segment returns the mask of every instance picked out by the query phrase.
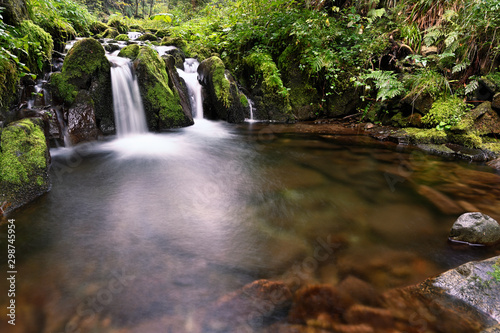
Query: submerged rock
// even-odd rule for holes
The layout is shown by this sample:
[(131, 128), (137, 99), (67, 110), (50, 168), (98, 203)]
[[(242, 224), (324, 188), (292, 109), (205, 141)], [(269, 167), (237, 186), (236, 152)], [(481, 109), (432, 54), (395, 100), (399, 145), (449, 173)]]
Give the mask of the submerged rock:
[(229, 328), (240, 327), (242, 332), (246, 329), (251, 330), (252, 327), (261, 326), (265, 320), (269, 319), (287, 310), (291, 303), (292, 295), (287, 286), (281, 282), (275, 282), (267, 280), (257, 280), (230, 294), (223, 297), (216, 302), (206, 315), (204, 325), (208, 332), (228, 332)]
[(497, 221), (487, 215), (477, 212), (472, 213), (466, 213), (460, 216), (453, 225), (450, 232), (450, 239), (454, 241), (463, 242), (475, 245), (493, 245), (500, 242), (500, 226)]
[(48, 191), (50, 187), (50, 182), (48, 172), (49, 161), (50, 157), (44, 133), (44, 121), (39, 118), (28, 118), (12, 123), (1, 132), (0, 155), (0, 213), (7, 213), (33, 200)]

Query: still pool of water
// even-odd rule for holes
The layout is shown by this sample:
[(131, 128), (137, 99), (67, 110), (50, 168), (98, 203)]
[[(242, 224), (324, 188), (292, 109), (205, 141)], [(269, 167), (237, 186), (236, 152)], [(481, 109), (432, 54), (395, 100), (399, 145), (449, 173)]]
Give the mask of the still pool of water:
[[(498, 249), (457, 247), (447, 242), (448, 231), (461, 210), (477, 209), (498, 219), (500, 210), (500, 176), (491, 170), (478, 165), (442, 160), (360, 136), (296, 133), (293, 126), (262, 124), (234, 125), (200, 120), (195, 126), (159, 134), (147, 134), (52, 150), (52, 190), (35, 202), (9, 216), (16, 223), (16, 262), (18, 271), (16, 285), (17, 327), (7, 326), (6, 320), (0, 320), (0, 332), (203, 332), (203, 314), (220, 298), (254, 280), (264, 278), (284, 281), (294, 289), (306, 284), (325, 283), (334, 285), (349, 275), (361, 278), (380, 290), (411, 284), (470, 260), (488, 257), (498, 253)], [(7, 300), (5, 279), (1, 285), (0, 303), (4, 319)], [(5, 224), (0, 227), (1, 247), (6, 248), (7, 228)], [(6, 272), (6, 251), (2, 251), (0, 270)]]

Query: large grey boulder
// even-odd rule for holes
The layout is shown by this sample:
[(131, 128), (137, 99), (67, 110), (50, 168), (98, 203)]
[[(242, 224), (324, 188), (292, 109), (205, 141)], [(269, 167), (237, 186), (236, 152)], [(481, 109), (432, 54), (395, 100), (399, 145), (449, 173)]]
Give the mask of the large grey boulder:
[(470, 262), (448, 271), (440, 275), (433, 280), (432, 284), (444, 290), (446, 294), (454, 297), (468, 304), (486, 314), (495, 320), (500, 323), (500, 282), (495, 281), (490, 274), (494, 269), (493, 265), (500, 261), (500, 255), (483, 261)]
[(451, 241), (463, 242), (475, 245), (492, 245), (500, 243), (500, 226), (497, 221), (487, 215), (477, 212), (467, 213), (460, 216), (452, 226), (449, 237)]

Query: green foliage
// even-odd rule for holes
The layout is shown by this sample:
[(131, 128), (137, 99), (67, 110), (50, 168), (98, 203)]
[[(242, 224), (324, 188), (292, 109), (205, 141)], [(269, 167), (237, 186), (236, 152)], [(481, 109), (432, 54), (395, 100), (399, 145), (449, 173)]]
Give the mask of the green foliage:
[(422, 119), (422, 123), (429, 126), (434, 127), (439, 130), (449, 130), (460, 122), (465, 113), (469, 109), (463, 100), (455, 96), (448, 98), (442, 98), (434, 102), (428, 114), (425, 115)]
[(366, 93), (372, 89), (370, 84), (374, 84), (377, 91), (376, 101), (383, 101), (397, 97), (404, 93), (405, 89), (403, 83), (400, 81), (395, 73), (391, 71), (372, 70), (360, 76), (356, 82), (356, 86), (360, 86), (364, 87)]
[(49, 64), (52, 57), (52, 53), (54, 44), (51, 36), (41, 28), (29, 20), (25, 20), (21, 24), (18, 30), (18, 42), (22, 42), (23, 50), (19, 55), (19, 57), (28, 67), (33, 73), (41, 73), (45, 64)]
[(452, 92), (448, 81), (445, 77), (434, 70), (426, 68), (416, 70), (413, 74), (404, 76), (404, 83), (408, 92), (405, 98), (413, 99), (414, 100), (420, 96), (427, 94), (436, 99), (441, 96), (448, 96)]
[(127, 34), (122, 34), (118, 35), (115, 39), (117, 41), (129, 41), (129, 38)]
[(50, 33), (58, 28), (80, 36), (88, 36), (90, 33), (90, 25), (97, 19), (90, 13), (86, 7), (71, 0), (28, 0), (28, 6), (31, 18), (37, 24)]
[(497, 263), (492, 266), (493, 270), (493, 271), (487, 273), (492, 276), (492, 279), (496, 281), (498, 283), (500, 283), (500, 264)]
[(280, 73), (276, 65), (269, 54), (260, 52), (254, 52), (244, 59), (243, 58), (243, 62), (254, 70), (256, 76), (254, 81), (261, 81), (263, 88), (266, 93), (272, 94), (276, 94), (280, 95), (285, 98), (288, 98), (288, 90), (283, 84), (281, 78)]

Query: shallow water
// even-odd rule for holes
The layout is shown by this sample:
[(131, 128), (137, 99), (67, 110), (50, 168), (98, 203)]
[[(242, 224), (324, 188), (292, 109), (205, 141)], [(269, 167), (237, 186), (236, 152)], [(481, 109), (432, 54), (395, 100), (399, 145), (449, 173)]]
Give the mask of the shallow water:
[[(381, 290), (412, 284), (470, 260), (488, 257), (498, 253), (498, 248), (470, 248), (447, 243), (448, 231), (459, 213), (445, 214), (446, 208), (429, 198), (429, 193), (440, 192), (462, 209), (475, 208), (498, 219), (500, 176), (488, 168), (477, 165), (443, 160), (359, 136), (294, 133), (293, 125), (285, 128), (267, 124), (234, 125), (202, 120), (191, 127), (158, 134), (147, 134), (52, 150), (52, 191), (9, 217), (16, 220), (17, 291), (16, 296), (18, 323), (15, 329), (0, 319), (0, 332), (11, 332), (159, 332), (168, 327), (174, 332), (202, 332), (203, 315), (218, 299), (252, 281), (262, 278), (282, 280), (294, 288), (310, 283), (328, 283), (334, 285), (349, 275), (357, 276)], [(2, 247), (6, 248), (7, 226), (0, 227)], [(5, 254), (2, 250), (0, 270), (7, 272)], [(5, 310), (7, 294), (1, 291), (0, 303)]]

